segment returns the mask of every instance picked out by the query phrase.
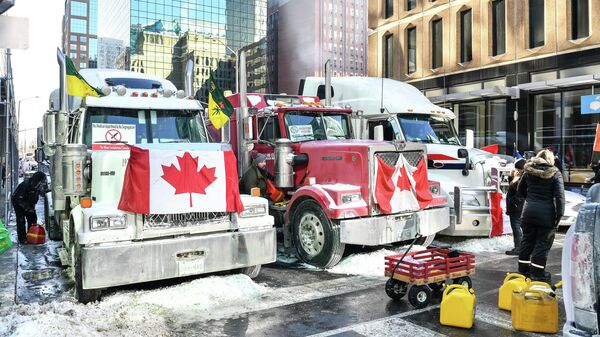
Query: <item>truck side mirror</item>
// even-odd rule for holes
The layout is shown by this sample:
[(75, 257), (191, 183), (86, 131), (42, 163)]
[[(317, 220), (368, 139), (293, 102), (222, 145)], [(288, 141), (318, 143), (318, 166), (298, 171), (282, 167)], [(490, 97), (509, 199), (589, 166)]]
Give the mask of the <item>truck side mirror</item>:
[(470, 165), (469, 154), (468, 150), (464, 148), (460, 148), (462, 149), (458, 149), (458, 157), (462, 159), (465, 159), (465, 165), (462, 171), (463, 176), (468, 176), (469, 174)]
[(43, 115), (43, 123), (42, 142), (48, 145), (52, 145), (56, 143), (55, 125), (56, 121), (56, 113), (48, 112)]
[(469, 156), (468, 150), (465, 149), (465, 148), (462, 148), (458, 149), (458, 157), (462, 159), (470, 157)]

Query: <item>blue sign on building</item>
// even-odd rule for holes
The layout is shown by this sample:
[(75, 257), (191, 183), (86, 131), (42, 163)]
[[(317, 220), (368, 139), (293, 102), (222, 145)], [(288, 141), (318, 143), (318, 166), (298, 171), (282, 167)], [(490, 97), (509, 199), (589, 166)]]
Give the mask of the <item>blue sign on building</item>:
[(585, 96), (581, 96), (581, 114), (587, 114), (600, 113), (600, 95), (589, 95)]

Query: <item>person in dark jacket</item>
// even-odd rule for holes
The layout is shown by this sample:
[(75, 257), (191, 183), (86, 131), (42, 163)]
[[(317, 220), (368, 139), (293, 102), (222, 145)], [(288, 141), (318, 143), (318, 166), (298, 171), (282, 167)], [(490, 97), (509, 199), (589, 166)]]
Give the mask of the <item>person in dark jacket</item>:
[(590, 178), (586, 179), (586, 182), (594, 184), (599, 183), (600, 183), (600, 159), (596, 164), (591, 166), (592, 169), (594, 173), (594, 176)]
[(525, 197), (525, 202), (522, 215), (522, 224), (523, 236), (519, 256), (519, 273), (529, 275), (534, 280), (550, 282), (550, 274), (545, 269), (548, 253), (553, 243), (558, 224), (564, 213), (565, 202), (563, 178), (558, 168), (554, 166), (554, 154), (548, 150), (542, 150), (529, 162), (525, 164), (524, 174), (519, 183), (517, 189), (518, 193)]
[(515, 168), (512, 172), (512, 179), (509, 185), (506, 197), (506, 213), (509, 217), (513, 235), (514, 245), (514, 249), (504, 252), (508, 255), (518, 255), (519, 253), (522, 238), (521, 217), (523, 206), (525, 200), (521, 195), (517, 193), (517, 187), (520, 179), (523, 173), (525, 159), (521, 158), (515, 162)]
[(258, 187), (260, 190), (260, 195), (265, 197), (267, 186), (266, 179), (271, 179), (271, 175), (266, 171), (266, 156), (262, 154), (258, 154), (256, 158), (254, 159), (252, 164), (245, 173), (240, 184), (240, 193), (251, 194), (252, 188)]
[(26, 244), (26, 238), (28, 227), (37, 222), (37, 215), (35, 209), (35, 205), (37, 204), (39, 195), (44, 192), (46, 181), (46, 175), (42, 172), (38, 171), (30, 178), (25, 180), (18, 185), (12, 195), (12, 203), (16, 218), (18, 239), (21, 244)]

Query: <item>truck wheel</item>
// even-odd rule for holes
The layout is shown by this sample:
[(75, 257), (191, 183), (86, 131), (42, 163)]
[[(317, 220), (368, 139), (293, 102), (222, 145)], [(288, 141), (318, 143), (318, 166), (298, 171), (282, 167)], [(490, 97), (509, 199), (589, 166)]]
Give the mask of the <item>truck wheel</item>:
[(421, 309), (427, 307), (431, 299), (432, 291), (426, 284), (422, 286), (413, 286), (409, 288), (408, 295), (408, 299), (411, 305), (417, 309)]
[(98, 301), (101, 296), (101, 289), (83, 289), (83, 281), (81, 259), (81, 252), (76, 248), (74, 256), (75, 261), (74, 262), (75, 288), (74, 294), (76, 299), (81, 303), (86, 304), (92, 302)]
[(309, 199), (301, 202), (297, 207), (292, 218), (292, 237), (299, 259), (307, 263), (320, 268), (330, 268), (337, 264), (341, 259), (346, 245), (340, 242), (340, 232), (339, 225), (333, 223), (325, 214), (319, 205), (314, 201)]
[(259, 274), (261, 269), (261, 265), (255, 265), (257, 266), (253, 266), (244, 268), (241, 269), (241, 273), (245, 275), (246, 275), (252, 279), (256, 278)]
[(391, 299), (396, 300), (400, 300), (406, 295), (408, 286), (407, 283), (394, 279), (389, 279), (386, 283), (385, 288), (386, 293)]
[(50, 239), (50, 240), (57, 241), (62, 241), (62, 230), (61, 225), (57, 223), (56, 219), (53, 215), (52, 217), (48, 217), (47, 227), (48, 229), (48, 235)]

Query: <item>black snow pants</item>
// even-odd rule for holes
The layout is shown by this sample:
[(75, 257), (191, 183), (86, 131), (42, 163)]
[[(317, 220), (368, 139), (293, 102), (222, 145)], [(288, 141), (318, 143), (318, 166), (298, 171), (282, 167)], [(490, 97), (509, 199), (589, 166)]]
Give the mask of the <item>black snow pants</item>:
[(26, 239), (28, 229), (30, 225), (37, 223), (37, 215), (34, 209), (25, 209), (18, 205), (13, 202), (13, 208), (15, 212), (17, 227), (17, 233), (19, 242), (23, 244), (27, 242)]
[(555, 236), (556, 230), (554, 227), (543, 227), (536, 224), (528, 223), (523, 219), (522, 226), (523, 236), (520, 249), (519, 258), (519, 264), (529, 264), (532, 268), (544, 270), (546, 264), (549, 251), (553, 244)]

